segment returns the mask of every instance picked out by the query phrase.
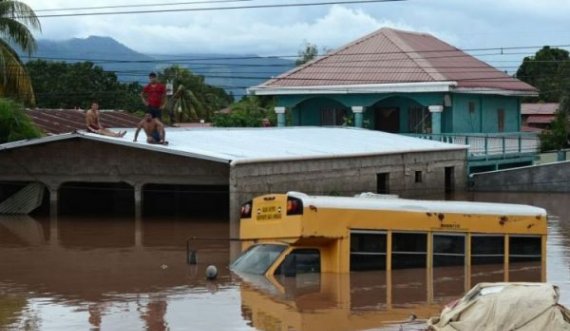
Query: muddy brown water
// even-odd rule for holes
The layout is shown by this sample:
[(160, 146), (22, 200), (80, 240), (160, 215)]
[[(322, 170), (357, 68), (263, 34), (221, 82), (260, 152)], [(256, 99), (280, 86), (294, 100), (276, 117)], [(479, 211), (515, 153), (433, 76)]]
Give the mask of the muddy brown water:
[[(230, 248), (227, 221), (214, 219), (104, 218), (75, 217), (41, 218), (0, 216), (0, 330), (305, 330), (368, 330), (373, 329), (418, 330), (423, 328), (422, 320), (439, 312), (443, 305), (460, 296), (473, 285), (482, 281), (501, 281), (504, 275), (502, 265), (479, 266), (466, 275), (463, 268), (452, 267), (435, 269), (432, 275), (423, 269), (354, 273), (347, 275), (307, 275), (270, 281), (262, 277), (239, 276), (229, 273)], [(549, 223), (547, 281), (560, 286), (562, 303), (570, 307), (570, 194), (500, 194), (465, 194), (456, 198), (480, 201), (524, 203), (546, 208), (551, 216)], [(540, 265), (515, 265), (509, 271), (511, 279), (534, 281), (540, 279)], [(207, 239), (190, 241), (190, 246), (198, 251), (196, 266), (187, 264), (187, 240), (193, 237)], [(216, 281), (207, 281), (204, 276), (205, 268), (211, 264), (218, 266), (219, 276)], [(414, 315), (420, 322), (402, 323)]]

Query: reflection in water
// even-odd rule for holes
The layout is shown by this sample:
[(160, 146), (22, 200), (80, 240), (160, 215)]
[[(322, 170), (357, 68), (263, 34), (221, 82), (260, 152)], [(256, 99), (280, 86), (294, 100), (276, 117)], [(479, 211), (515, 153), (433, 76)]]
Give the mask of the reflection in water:
[[(429, 271), (425, 269), (406, 269), (391, 272), (355, 272), (348, 275), (301, 275), (295, 278), (280, 278), (272, 281), (261, 277), (243, 280), (230, 274), (227, 268), (231, 246), (228, 240), (228, 225), (226, 221), (205, 219), (179, 220), (174, 219), (84, 218), (35, 219), (26, 216), (17, 218), (0, 216), (0, 329), (61, 330), (123, 330), (127, 329), (170, 330), (184, 329), (201, 330), (294, 330), (359, 330), (385, 327), (414, 315), (421, 320), (438, 313), (442, 305), (456, 299), (476, 283), (515, 280), (535, 281), (541, 278), (540, 265), (532, 262), (513, 263), (507, 272), (502, 265), (472, 265), (469, 269), (462, 267), (443, 267)], [(551, 216), (549, 224), (547, 279), (561, 288), (561, 304), (570, 305), (570, 222), (570, 195), (492, 194), (477, 194), (466, 197), (482, 201), (527, 203), (546, 208)], [(205, 281), (204, 273), (208, 264), (217, 265), (220, 275), (215, 282)], [(192, 248), (198, 250), (197, 265), (187, 265), (186, 248), (188, 237)], [(404, 324), (404, 330), (421, 328), (416, 324)]]

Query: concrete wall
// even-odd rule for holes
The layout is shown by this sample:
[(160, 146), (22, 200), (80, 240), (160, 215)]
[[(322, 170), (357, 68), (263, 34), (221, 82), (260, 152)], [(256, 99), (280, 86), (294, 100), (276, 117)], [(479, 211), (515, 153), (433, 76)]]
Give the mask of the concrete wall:
[[(466, 153), (462, 150), (458, 151), (430, 152), (386, 155), (369, 157), (312, 160), (247, 164), (238, 164), (232, 168), (230, 176), (230, 220), (232, 224), (230, 231), (230, 236), (237, 236), (240, 205), (255, 196), (275, 192), (299, 191), (309, 194), (330, 194), (348, 196), (363, 192), (377, 192), (377, 173), (390, 173), (390, 193), (398, 194), (404, 197), (426, 197), (435, 196), (442, 197), (444, 193), (445, 167), (454, 167), (454, 179), (456, 190), (464, 190), (466, 177)], [(422, 171), (423, 182), (415, 183), (415, 171)]]
[[(520, 131), (520, 119), (519, 98), (512, 96), (482, 95), (470, 94), (453, 94), (453, 128), (451, 132), (460, 133), (494, 133), (498, 132), (498, 109), (503, 109), (505, 113), (504, 118), (504, 132), (516, 132)], [(475, 103), (475, 112), (469, 113), (469, 102)]]
[(474, 174), (471, 179), (471, 190), (482, 192), (488, 191), (499, 192), (570, 192), (570, 161), (561, 162), (511, 169), (493, 172)]
[(38, 181), (50, 186), (58, 187), (63, 182), (125, 182), (132, 185), (154, 183), (200, 185), (227, 185), (229, 174), (229, 165), (163, 153), (121, 146), (78, 138), (0, 151), (0, 181)]
[(229, 176), (229, 164), (202, 160), (163, 153), (76, 138), (7, 150), (0, 151), (0, 182), (40, 182), (46, 185), (50, 192), (50, 201), (52, 213), (57, 209), (58, 191), (61, 184), (71, 182), (102, 183), (114, 183), (123, 182), (134, 186), (135, 202), (135, 212), (140, 215), (141, 209), (143, 184), (216, 185), (227, 185)]

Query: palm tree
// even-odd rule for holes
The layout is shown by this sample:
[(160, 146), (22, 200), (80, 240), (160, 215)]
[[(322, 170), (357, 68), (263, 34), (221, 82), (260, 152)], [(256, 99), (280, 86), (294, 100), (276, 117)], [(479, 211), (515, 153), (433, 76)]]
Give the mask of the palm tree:
[(193, 92), (186, 88), (184, 85), (180, 84), (177, 89), (172, 98), (172, 108), (175, 113), (178, 113), (178, 121), (180, 122), (188, 120), (193, 122), (198, 120), (199, 116), (203, 115), (203, 106), (199, 100), (196, 97)]
[(34, 38), (27, 26), (37, 30), (41, 30), (39, 19), (31, 8), (23, 2), (7, 0), (0, 0), (0, 96), (11, 96), (29, 104), (35, 104), (35, 99), (33, 89), (30, 78), (23, 63), (12, 46), (13, 45), (30, 54), (36, 49), (36, 43)]

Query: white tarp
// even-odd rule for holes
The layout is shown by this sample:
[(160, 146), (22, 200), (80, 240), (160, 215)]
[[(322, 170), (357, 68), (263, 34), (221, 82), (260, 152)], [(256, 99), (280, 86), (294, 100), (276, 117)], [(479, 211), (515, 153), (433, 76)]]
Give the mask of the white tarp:
[(570, 311), (563, 306), (558, 304), (559, 295), (557, 286), (543, 283), (482, 283), (477, 285), (451, 307), (446, 307), (439, 317), (433, 317), (428, 320), (429, 330), (444, 331), (510, 330), (530, 331), (545, 330), (553, 331), (560, 330), (570, 330)]

